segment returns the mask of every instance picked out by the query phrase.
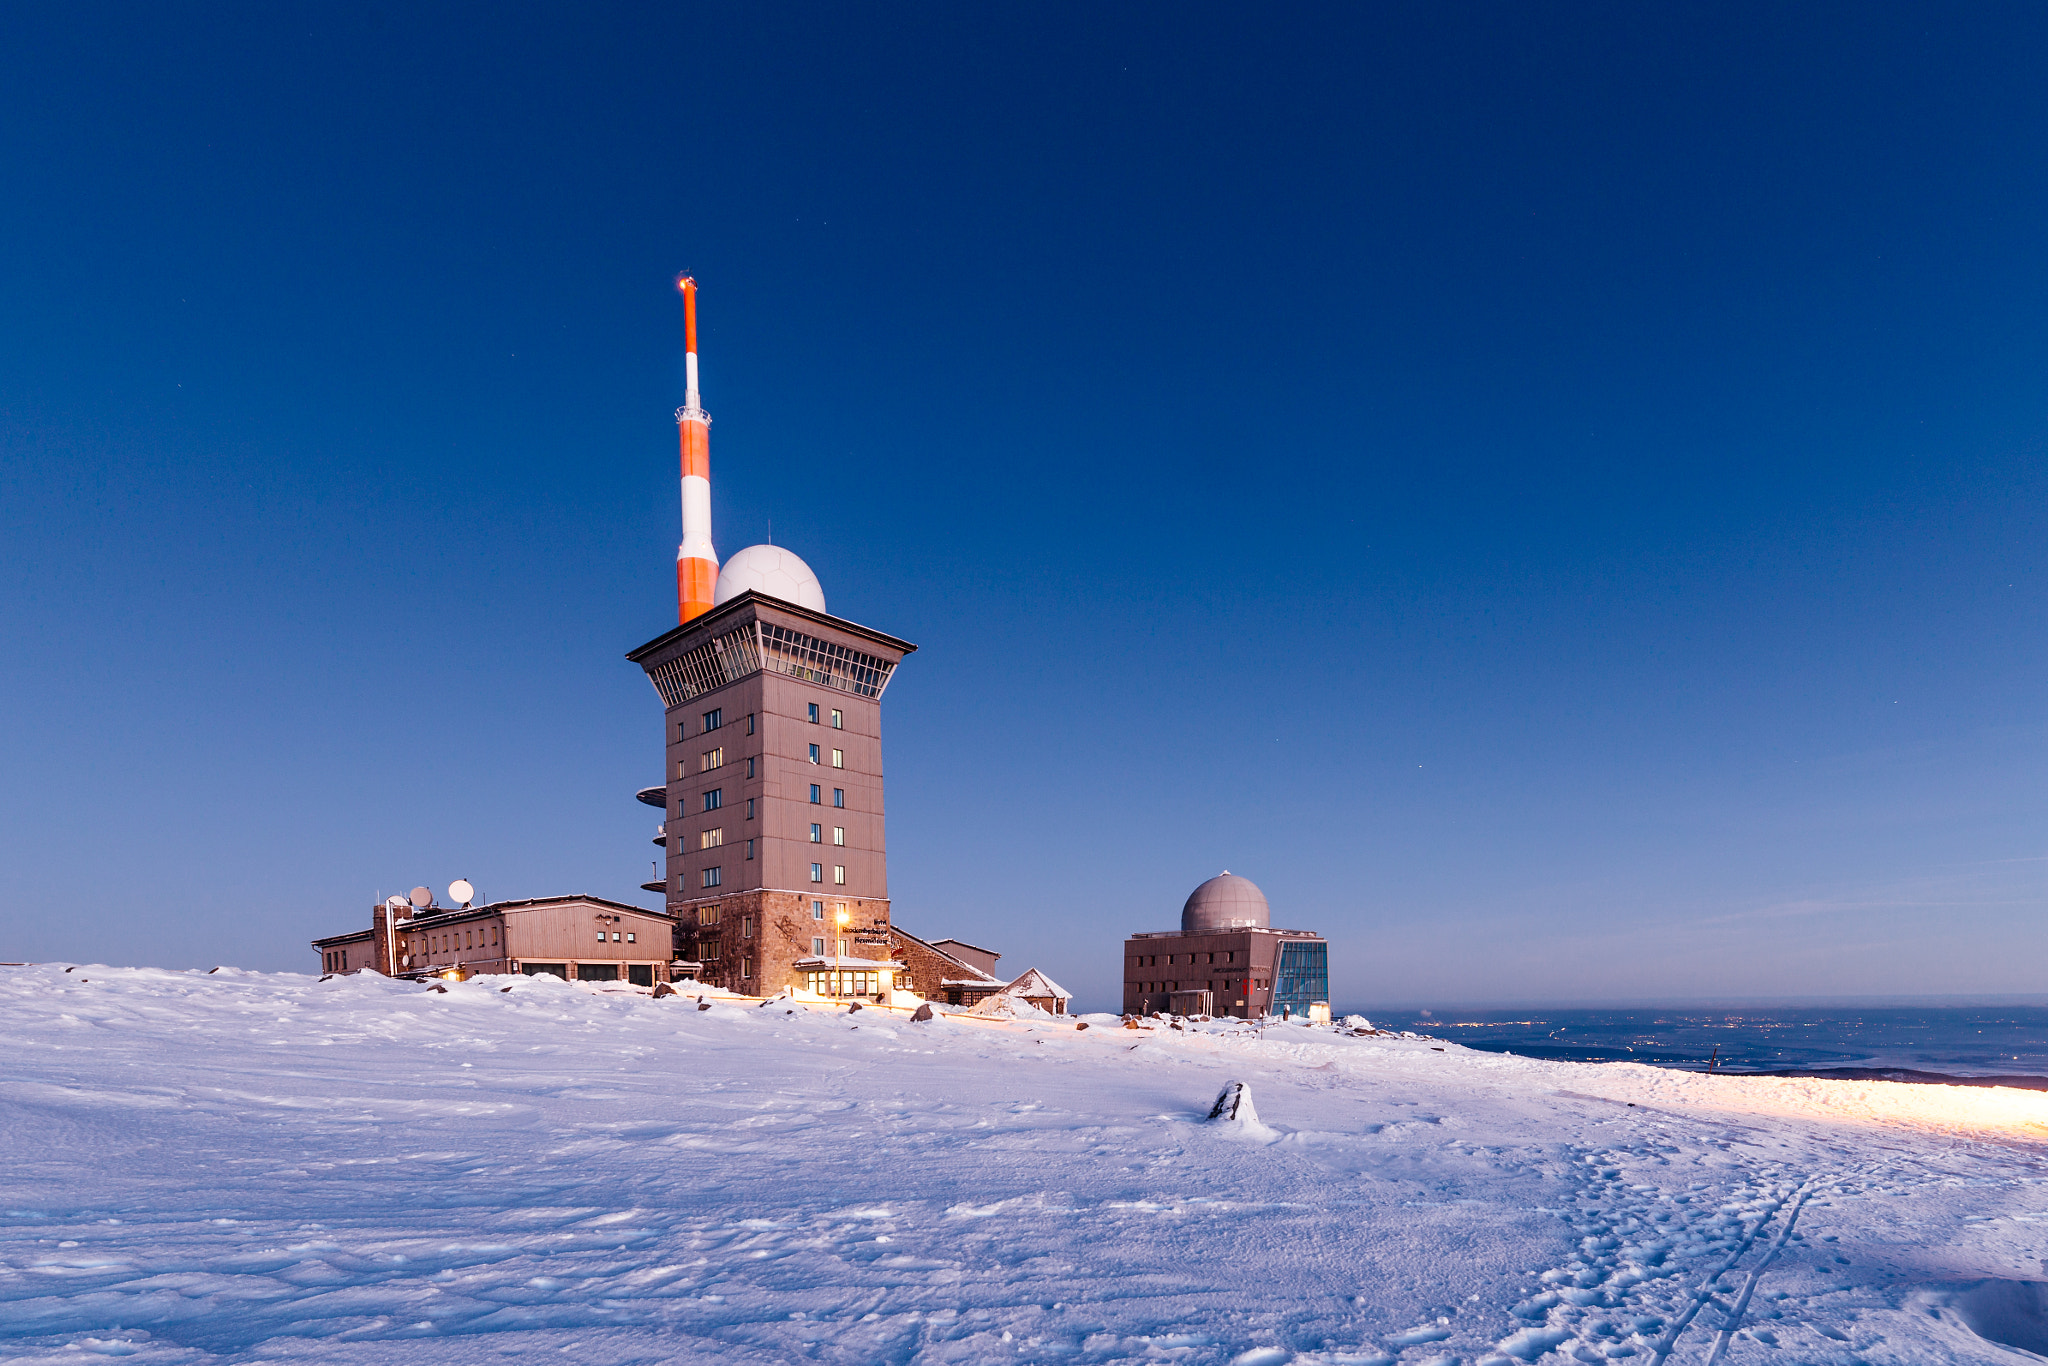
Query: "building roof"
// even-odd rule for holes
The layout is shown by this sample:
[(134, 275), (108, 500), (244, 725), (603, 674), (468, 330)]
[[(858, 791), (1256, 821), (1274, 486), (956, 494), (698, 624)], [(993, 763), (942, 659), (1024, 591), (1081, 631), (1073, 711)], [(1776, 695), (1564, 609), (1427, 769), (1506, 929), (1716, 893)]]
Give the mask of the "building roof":
[(916, 645), (879, 631), (827, 613), (813, 610), (758, 592), (749, 590), (628, 652), (626, 659), (638, 663), (665, 645), (689, 633), (714, 627), (727, 617), (737, 620), (748, 606), (758, 604), (846, 632), (867, 638), (907, 655), (918, 649)]
[(851, 956), (814, 956), (797, 960), (795, 966), (802, 969), (853, 970), (863, 971), (884, 968), (901, 968), (902, 964), (894, 960), (876, 960)]
[(1025, 997), (1051, 997), (1064, 1000), (1072, 999), (1072, 995), (1037, 969), (1033, 967), (1003, 988), (1003, 994)]
[(1158, 939), (1209, 938), (1239, 934), (1257, 934), (1268, 935), (1278, 938), (1322, 941), (1323, 937), (1318, 932), (1296, 929), (1281, 929), (1254, 927), (1237, 927), (1217, 930), (1191, 932), (1182, 930), (1135, 932), (1128, 937), (1128, 941)]
[(946, 944), (954, 944), (999, 958), (1001, 954), (997, 951), (954, 937), (949, 937), (938, 941), (929, 941), (934, 947)]
[(938, 946), (943, 943), (953, 943), (998, 957), (992, 950), (983, 949), (956, 939), (937, 941), (927, 941), (893, 923), (889, 928), (891, 933), (899, 935), (916, 943), (948, 962), (952, 963), (968, 976), (960, 978), (942, 978), (942, 985), (988, 985), (999, 989), (1003, 984), (1002, 979), (994, 977), (975, 965), (967, 962)]
[(320, 938), (310, 941), (313, 947), (323, 949), (371, 939), (374, 933), (373, 929), (365, 929), (343, 934)]
[(570, 904), (588, 904), (611, 912), (632, 914), (673, 924), (675, 918), (664, 910), (655, 910), (583, 894), (495, 902), (468, 908), (433, 908), (415, 915), (411, 921), (400, 921), (400, 925), (421, 925), (431, 928), (478, 918), (541, 909)]

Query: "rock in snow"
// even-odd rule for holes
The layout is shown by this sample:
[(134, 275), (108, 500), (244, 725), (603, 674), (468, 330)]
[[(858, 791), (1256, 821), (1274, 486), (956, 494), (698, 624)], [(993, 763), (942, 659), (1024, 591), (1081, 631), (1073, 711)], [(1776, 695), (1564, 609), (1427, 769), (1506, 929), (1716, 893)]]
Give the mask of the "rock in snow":
[(1258, 1117), (1248, 1089), (1242, 1082), (1233, 1081), (1226, 1084), (1217, 1097), (1208, 1114), (1208, 1120), (1245, 1123), (1258, 1123)]
[(1067, 1019), (947, 1017), (948, 1028), (910, 1027), (906, 1012), (806, 1005), (704, 1010), (551, 980), (474, 979), (437, 994), (377, 977), (91, 968), (0, 968), (0, 1361), (68, 1364), (105, 1355), (165, 1366), (461, 1366), (525, 1356), (568, 1363), (1179, 1362), (1256, 1366), (1657, 1360), (1825, 1366), (2013, 1360), (2000, 1346), (2045, 1342), (2039, 1230), (2048, 1224), (2048, 1095), (2007, 1089), (1719, 1076), (1505, 1057), (1392, 1036), (1228, 1021), (1078, 1032)]

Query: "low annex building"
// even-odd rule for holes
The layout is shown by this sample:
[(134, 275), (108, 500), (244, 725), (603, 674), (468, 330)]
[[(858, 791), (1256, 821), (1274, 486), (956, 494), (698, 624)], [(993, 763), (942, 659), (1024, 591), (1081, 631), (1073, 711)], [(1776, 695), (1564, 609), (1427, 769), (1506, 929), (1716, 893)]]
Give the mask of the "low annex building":
[(889, 929), (891, 957), (899, 964), (899, 989), (909, 990), (928, 1000), (955, 1006), (972, 1006), (1004, 989), (1006, 983), (991, 972), (1001, 954), (953, 939), (927, 941), (892, 924)]
[(390, 923), (396, 937), (387, 943), (386, 925), (393, 908), (378, 904), (369, 930), (311, 941), (321, 955), (323, 971), (344, 972), (368, 969), (400, 977), (466, 977), (482, 974), (551, 974), (571, 980), (618, 981), (647, 986), (688, 976), (698, 965), (676, 958), (676, 922), (668, 915), (585, 894), (498, 902), (473, 907), (429, 908)]
[(1224, 1015), (1250, 1019), (1275, 1014), (1326, 1020), (1329, 1016), (1327, 941), (1312, 931), (1271, 929), (1269, 903), (1255, 883), (1226, 871), (1198, 886), (1184, 904), (1180, 931), (1136, 933), (1124, 942), (1123, 1009), (1128, 1014)]

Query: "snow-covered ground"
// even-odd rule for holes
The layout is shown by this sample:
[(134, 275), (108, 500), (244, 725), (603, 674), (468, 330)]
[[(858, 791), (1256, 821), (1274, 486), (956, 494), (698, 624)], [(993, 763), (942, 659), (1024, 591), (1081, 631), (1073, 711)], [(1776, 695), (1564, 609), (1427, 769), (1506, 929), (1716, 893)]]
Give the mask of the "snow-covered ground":
[[(380, 979), (34, 966), (0, 971), (0, 1359), (14, 1361), (461, 1363), (540, 1353), (564, 1362), (1361, 1362), (1639, 1360), (1809, 1363), (2022, 1361), (1966, 1325), (2048, 1347), (2037, 1283), (2048, 1276), (2048, 1095), (2007, 1090), (1700, 1076), (1629, 1065), (1550, 1063), (1299, 1026), (1150, 1029), (979, 1021), (650, 998), (539, 979), (481, 979), (440, 991)], [(1258, 1124), (1204, 1122), (1227, 1081), (1249, 1085)]]

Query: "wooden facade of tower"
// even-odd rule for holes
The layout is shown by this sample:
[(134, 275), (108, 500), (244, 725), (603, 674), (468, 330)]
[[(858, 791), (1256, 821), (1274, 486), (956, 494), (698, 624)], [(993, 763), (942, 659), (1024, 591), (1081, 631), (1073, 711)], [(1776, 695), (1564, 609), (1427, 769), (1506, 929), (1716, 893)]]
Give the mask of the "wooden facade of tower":
[(749, 591), (643, 645), (626, 656), (643, 668), (664, 703), (665, 759), (661, 839), (666, 852), (665, 905), (678, 922), (678, 957), (700, 961), (703, 982), (759, 996), (811, 984), (822, 970), (857, 984), (861, 962), (889, 963), (891, 949), (879, 702), (897, 665), (916, 646), (870, 628)]

